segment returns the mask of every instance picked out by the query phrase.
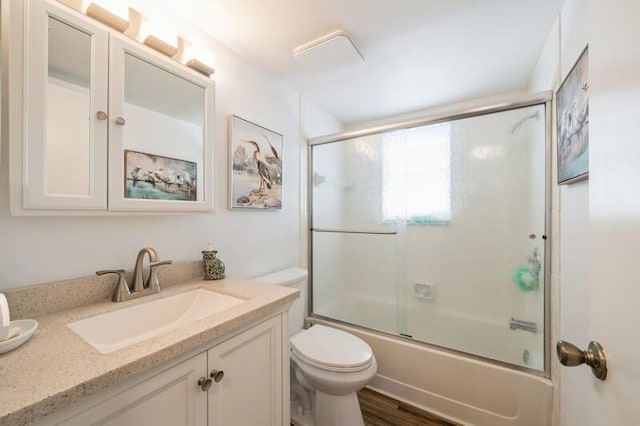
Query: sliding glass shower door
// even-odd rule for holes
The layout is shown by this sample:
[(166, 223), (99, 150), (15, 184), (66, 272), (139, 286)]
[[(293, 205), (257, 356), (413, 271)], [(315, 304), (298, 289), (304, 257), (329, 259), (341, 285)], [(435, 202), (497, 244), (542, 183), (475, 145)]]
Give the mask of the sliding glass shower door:
[(397, 225), (395, 221), (384, 219), (384, 182), (381, 168), (385, 139), (392, 139), (401, 146), (404, 142), (402, 132), (363, 137), (346, 143), (330, 143), (313, 149), (313, 217), (312, 232), (313, 244), (312, 257), (314, 289), (314, 312), (320, 315), (380, 330), (399, 331), (397, 321), (398, 295), (397, 291), (398, 255)]
[(538, 370), (544, 370), (546, 206), (546, 116), (545, 103), (458, 119), (446, 120), (349, 139), (341, 139), (311, 146), (312, 310), (314, 314), (472, 354)]

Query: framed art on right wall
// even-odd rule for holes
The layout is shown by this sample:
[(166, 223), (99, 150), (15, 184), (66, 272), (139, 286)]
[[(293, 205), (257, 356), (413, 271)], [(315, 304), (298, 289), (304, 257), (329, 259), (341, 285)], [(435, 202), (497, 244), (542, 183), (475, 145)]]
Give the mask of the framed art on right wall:
[(589, 91), (588, 68), (588, 45), (583, 51), (556, 93), (557, 152), (558, 176), (558, 184), (564, 184), (571, 183), (588, 178), (589, 168)]

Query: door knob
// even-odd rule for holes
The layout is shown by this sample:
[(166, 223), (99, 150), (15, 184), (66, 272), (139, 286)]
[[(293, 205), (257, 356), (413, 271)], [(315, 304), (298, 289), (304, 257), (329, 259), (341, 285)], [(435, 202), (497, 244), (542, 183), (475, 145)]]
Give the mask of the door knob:
[(126, 120), (122, 117), (117, 117), (115, 120), (115, 124), (119, 126), (124, 126), (126, 124)]
[(108, 117), (106, 112), (102, 111), (98, 111), (96, 114), (96, 118), (101, 121), (103, 121), (107, 119)]
[(590, 342), (587, 350), (583, 351), (574, 345), (570, 343), (561, 340), (557, 342), (557, 356), (562, 365), (571, 367), (580, 365), (584, 363), (591, 367), (592, 372), (595, 377), (601, 380), (605, 380), (607, 376), (607, 368), (606, 355), (601, 345), (595, 341)]

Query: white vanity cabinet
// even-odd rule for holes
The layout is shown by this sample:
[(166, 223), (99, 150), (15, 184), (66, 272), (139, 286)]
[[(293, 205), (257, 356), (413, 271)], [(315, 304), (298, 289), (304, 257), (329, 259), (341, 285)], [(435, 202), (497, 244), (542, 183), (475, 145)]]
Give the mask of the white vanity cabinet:
[(287, 318), (286, 313), (282, 313), (193, 356), (177, 364), (132, 380), (101, 393), (40, 421), (39, 426), (49, 425), (82, 426), (93, 424), (120, 426), (137, 426), (145, 424), (160, 426), (279, 426), (289, 425), (289, 371)]
[(82, 426), (97, 424), (108, 426), (136, 426), (143, 425), (166, 426), (207, 426), (207, 397), (198, 384), (199, 379), (207, 374), (207, 355), (203, 353), (139, 383), (122, 390), (91, 406), (85, 407), (82, 403), (73, 411), (79, 411), (58, 422), (53, 419), (41, 421), (41, 426), (47, 425)]
[[(214, 382), (209, 391), (208, 406), (208, 426), (237, 426), (241, 425), (262, 426), (289, 425), (288, 409), (284, 414), (284, 405), (289, 406), (288, 381), (288, 351), (283, 350), (282, 324), (278, 322), (282, 318), (277, 318), (266, 322), (242, 334), (231, 339), (208, 351), (208, 359), (209, 373), (223, 372), (224, 375), (218, 383)], [(288, 347), (288, 336), (284, 336), (284, 344)], [(282, 392), (286, 387), (287, 393)]]
[(207, 211), (213, 208), (213, 151), (214, 83), (208, 78), (120, 33), (52, 0), (7, 0), (2, 3), (2, 32), (7, 41), (9, 61), (2, 67), (8, 73), (11, 206), (13, 215), (48, 214), (107, 214), (111, 212), (180, 212)]

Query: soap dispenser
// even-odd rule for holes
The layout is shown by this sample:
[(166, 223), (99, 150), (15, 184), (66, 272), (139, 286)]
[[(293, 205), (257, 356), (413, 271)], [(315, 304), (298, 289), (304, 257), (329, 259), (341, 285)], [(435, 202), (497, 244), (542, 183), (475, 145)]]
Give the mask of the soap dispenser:
[(225, 278), (225, 265), (220, 259), (216, 257), (217, 251), (213, 250), (211, 242), (209, 242), (206, 250), (202, 251), (203, 258), (204, 280), (219, 280)]

